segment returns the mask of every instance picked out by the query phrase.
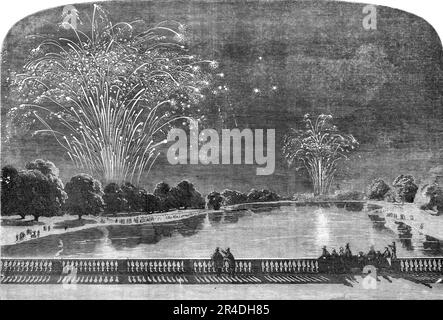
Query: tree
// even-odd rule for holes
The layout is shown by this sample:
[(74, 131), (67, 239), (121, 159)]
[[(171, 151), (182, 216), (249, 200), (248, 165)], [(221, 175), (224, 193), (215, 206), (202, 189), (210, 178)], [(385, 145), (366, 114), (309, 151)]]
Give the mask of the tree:
[(112, 182), (107, 185), (104, 189), (104, 193), (103, 198), (105, 205), (105, 209), (106, 213), (114, 213), (123, 211), (127, 211), (128, 207), (127, 201), (120, 187), (117, 183)]
[(59, 170), (53, 162), (47, 160), (37, 159), (36, 160), (26, 163), (25, 168), (28, 170), (37, 170), (46, 176), (51, 183), (53, 188), (52, 193), (56, 194), (59, 203), (60, 203), (62, 207), (68, 197), (64, 189), (63, 183), (59, 176)]
[(417, 192), (418, 188), (414, 181), (414, 177), (411, 175), (402, 175), (404, 174), (400, 175), (394, 180), (393, 185), (398, 196), (402, 202), (406, 202), (410, 203), (414, 202), (414, 199)]
[(429, 201), (421, 206), (421, 209), (428, 210), (434, 210), (438, 212), (439, 214), (443, 212), (443, 190), (439, 185), (434, 183), (434, 184), (429, 185), (425, 186), (425, 196), (428, 197)]
[(180, 201), (180, 205), (184, 207), (186, 209), (191, 206), (191, 201), (193, 196), (193, 192), (195, 191), (193, 184), (185, 180), (178, 183), (177, 187), (179, 194)]
[[(17, 169), (11, 165), (7, 165), (2, 168), (1, 181), (1, 215), (3, 216), (12, 215), (17, 213), (17, 200), (16, 195), (14, 192), (14, 187), (16, 183), (16, 180), (19, 174)], [(26, 216), (22, 215), (21, 217), (23, 218)]]
[(264, 189), (260, 191), (255, 189), (251, 189), (247, 196), (248, 200), (248, 202), (266, 202), (277, 201), (280, 199), (279, 195), (272, 191), (265, 189)]
[(194, 189), (191, 196), (190, 207), (194, 209), (204, 209), (205, 207), (205, 200), (204, 198), (199, 191), (195, 190)]
[(248, 202), (255, 202), (260, 200), (260, 192), (256, 189), (251, 189), (247, 196), (248, 200)]
[(28, 214), (34, 216), (34, 220), (38, 221), (39, 217), (44, 216), (50, 217), (58, 214), (62, 205), (57, 190), (52, 182), (43, 174), (38, 170), (24, 170), (19, 172), (13, 187), (12, 191), (15, 195), (17, 213), (22, 217), (24, 217)]
[(248, 200), (248, 196), (238, 191), (233, 190), (225, 189), (221, 194), (224, 200), (223, 201), (223, 205), (226, 206), (238, 204), (247, 202)]
[(299, 165), (296, 170), (302, 168), (306, 169), (312, 182), (314, 189), (314, 195), (326, 195), (335, 176), (340, 161), (348, 159), (348, 154), (358, 146), (358, 141), (351, 135), (340, 134), (336, 126), (332, 124), (332, 116), (321, 114), (314, 120), (309, 114), (305, 114), (303, 121), (305, 125), (305, 130), (291, 129), (291, 132), (285, 136), (282, 150), (285, 158), (290, 166), (294, 164)]
[(156, 211), (160, 211), (160, 200), (157, 196), (148, 193), (145, 198), (146, 202), (146, 212), (150, 214), (154, 213)]
[(136, 191), (136, 195), (135, 193), (133, 207), (135, 211), (140, 212), (148, 212), (148, 207), (147, 209), (148, 204), (147, 200), (148, 192), (143, 188), (137, 188)]
[(101, 183), (88, 174), (80, 174), (71, 178), (71, 179), (66, 185), (65, 189), (68, 195), (68, 199), (66, 203), (66, 208), (69, 213), (73, 215), (78, 215), (78, 219), (81, 219), (83, 215), (98, 215), (103, 211), (104, 203), (102, 196), (103, 196), (103, 191)]
[(206, 208), (208, 209), (219, 210), (223, 201), (223, 197), (221, 196), (219, 192), (214, 191), (210, 193), (209, 193), (206, 198)]
[(383, 200), (385, 196), (390, 189), (389, 185), (385, 183), (382, 179), (378, 178), (374, 180), (373, 180), (370, 185), (368, 191), (367, 196), (368, 194), (368, 199), (377, 200)]
[(178, 210), (185, 205), (183, 200), (182, 198), (182, 194), (181, 190), (178, 189), (178, 187), (172, 187), (168, 192), (165, 200), (163, 201), (162, 202), (162, 206), (167, 210), (171, 209), (173, 208)]
[(141, 211), (145, 211), (146, 203), (145, 198), (147, 194), (146, 190), (142, 189), (144, 188), (139, 188), (131, 184), (130, 182), (125, 182), (127, 183), (122, 184), (121, 189), (122, 195), (125, 200), (126, 200), (127, 204), (127, 210), (129, 211), (133, 211), (137, 212)]
[[(165, 142), (165, 129), (176, 120), (191, 117), (199, 119), (204, 117), (197, 106), (211, 91), (212, 69), (218, 68), (218, 63), (211, 60), (203, 60), (189, 52), (186, 42), (186, 27), (180, 23), (163, 21), (153, 26), (146, 26), (144, 21), (111, 23), (107, 14), (100, 6), (94, 5), (90, 29), (80, 30), (66, 22), (68, 35), (61, 37), (50, 36), (42, 41), (38, 38), (28, 60), (21, 71), (12, 74), (12, 89), (21, 105), (12, 107), (8, 115), (9, 123), (20, 131), (53, 136), (77, 167), (87, 170), (107, 182), (139, 181), (142, 173), (150, 169), (159, 154), (157, 148)], [(10, 135), (17, 130), (9, 130)]]
[(202, 196), (200, 192), (196, 190), (193, 184), (185, 180), (180, 182), (177, 186), (178, 194), (178, 200), (180, 207), (184, 207), (184, 209), (191, 208), (197, 209), (204, 208), (205, 204), (205, 200)]
[(259, 192), (260, 195), (259, 200), (260, 201), (267, 202), (278, 201), (280, 198), (280, 196), (276, 193), (267, 189), (264, 189)]
[(25, 168), (28, 170), (38, 170), (48, 177), (52, 175), (53, 176), (58, 177), (59, 175), (59, 170), (55, 165), (53, 162), (45, 160), (40, 159), (36, 159), (36, 160), (26, 163)]
[(156, 185), (153, 194), (158, 197), (160, 202), (160, 211), (164, 212), (169, 210), (171, 206), (170, 203), (171, 199), (170, 196), (168, 197), (169, 192), (171, 188), (170, 188), (169, 184), (168, 184), (164, 182), (161, 182)]

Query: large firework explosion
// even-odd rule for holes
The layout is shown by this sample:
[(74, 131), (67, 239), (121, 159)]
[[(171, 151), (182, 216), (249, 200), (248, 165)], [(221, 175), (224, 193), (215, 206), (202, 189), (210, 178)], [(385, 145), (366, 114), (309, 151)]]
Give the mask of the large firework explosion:
[(340, 133), (338, 129), (332, 122), (332, 115), (322, 114), (313, 119), (309, 114), (305, 114), (303, 121), (305, 125), (305, 129), (301, 130), (291, 129), (291, 132), (285, 136), (283, 148), (283, 154), (290, 165), (295, 164), (302, 164), (297, 169), (303, 168), (307, 170), (313, 185), (315, 195), (328, 195), (329, 189), (337, 171), (338, 165), (341, 160), (347, 160), (350, 152), (356, 149), (358, 145), (357, 141), (353, 136)]
[[(114, 181), (118, 182), (127, 181), (138, 183), (143, 172), (151, 168), (159, 154), (158, 147), (165, 142), (165, 133), (169, 126), (177, 120), (192, 119), (204, 120), (203, 112), (197, 107), (207, 94), (211, 94), (213, 79), (212, 70), (218, 68), (218, 62), (211, 60), (203, 60), (189, 53), (186, 43), (186, 26), (174, 21), (162, 22), (148, 28), (143, 21), (111, 23), (106, 13), (100, 6), (94, 5), (90, 29), (82, 31), (69, 24), (71, 37), (59, 38), (36, 38), (38, 44), (32, 51), (20, 74), (13, 74), (12, 87), (18, 97), (19, 105), (12, 108), (8, 114), (10, 133), (15, 128), (30, 130), (35, 134), (51, 134), (66, 151), (73, 162), (80, 168), (102, 178), (105, 182)], [(63, 27), (68, 27), (64, 21)]]

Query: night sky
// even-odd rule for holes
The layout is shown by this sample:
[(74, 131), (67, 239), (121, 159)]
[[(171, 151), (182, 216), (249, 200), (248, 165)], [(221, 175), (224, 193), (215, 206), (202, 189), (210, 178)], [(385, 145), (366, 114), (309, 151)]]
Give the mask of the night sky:
[[(305, 175), (287, 167), (281, 156), (281, 139), (290, 127), (299, 127), (304, 114), (332, 114), (338, 127), (344, 132), (353, 134), (361, 144), (360, 149), (347, 164), (343, 165), (337, 181), (341, 189), (363, 189), (369, 180), (379, 176), (389, 180), (401, 173), (413, 173), (419, 180), (425, 178), (428, 170), (442, 162), (443, 113), (442, 104), (442, 53), (441, 42), (433, 28), (420, 18), (404, 12), (384, 7), (377, 8), (377, 30), (365, 30), (362, 25), (364, 4), (300, 1), (202, 2), (113, 2), (101, 4), (115, 22), (142, 19), (150, 23), (173, 19), (185, 24), (188, 28), (190, 50), (204, 58), (217, 60), (220, 64), (218, 72), (223, 73), (223, 84), (229, 87), (229, 93), (221, 97), (212, 97), (207, 100), (208, 110), (214, 110), (214, 104), (220, 105), (221, 112), (210, 116), (214, 128), (276, 128), (276, 172), (271, 176), (255, 176), (255, 165), (243, 166), (171, 166), (163, 156), (143, 183), (149, 189), (162, 179), (173, 184), (186, 177), (204, 193), (216, 189), (232, 188), (246, 191), (252, 188), (271, 188), (283, 194), (309, 190), (309, 181)], [(4, 43), (2, 67), (2, 140), (4, 135), (5, 113), (15, 104), (8, 94), (7, 78), (9, 70), (19, 70), (33, 43), (24, 36), (39, 33), (47, 33), (62, 36), (65, 31), (53, 25), (61, 21), (62, 7), (37, 13), (19, 22), (12, 28)], [(22, 167), (26, 162), (36, 158), (46, 158), (55, 162), (59, 167), (64, 181), (77, 172), (51, 138), (25, 138), (2, 141), (2, 165), (12, 163)], [(90, 4), (75, 5), (81, 15), (93, 12)]]

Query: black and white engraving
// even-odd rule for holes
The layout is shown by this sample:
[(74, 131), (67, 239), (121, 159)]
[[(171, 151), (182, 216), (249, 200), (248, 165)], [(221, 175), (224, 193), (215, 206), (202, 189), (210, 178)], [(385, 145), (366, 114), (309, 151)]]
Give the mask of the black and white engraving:
[(108, 298), (177, 299), (443, 299), (443, 136), (442, 45), (437, 33), (423, 18), (389, 7), (333, 1), (108, 1), (97, 3), (82, 3), (47, 9), (22, 19), (11, 28), (3, 43), (1, 69), (1, 299)]

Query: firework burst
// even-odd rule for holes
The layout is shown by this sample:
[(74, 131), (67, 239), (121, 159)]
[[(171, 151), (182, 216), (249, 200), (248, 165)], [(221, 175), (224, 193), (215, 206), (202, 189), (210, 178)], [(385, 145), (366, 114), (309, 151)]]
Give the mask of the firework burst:
[(305, 114), (303, 121), (305, 125), (305, 130), (291, 129), (291, 132), (285, 136), (284, 142), (282, 150), (284, 156), (290, 165), (297, 163), (301, 164), (307, 171), (311, 179), (314, 189), (314, 195), (323, 195), (327, 194), (335, 176), (338, 167), (338, 163), (342, 160), (347, 160), (350, 153), (358, 147), (358, 141), (351, 135), (340, 134), (336, 126), (332, 124), (332, 115), (322, 114), (313, 119), (309, 114)]
[[(22, 73), (14, 76), (13, 86), (22, 103), (9, 112), (8, 117), (15, 126), (33, 129), (35, 134), (51, 134), (66, 151), (72, 161), (79, 167), (101, 177), (105, 181), (132, 181), (138, 183), (143, 172), (149, 171), (159, 154), (159, 148), (165, 141), (165, 132), (172, 123), (179, 119), (193, 118), (200, 119), (202, 114), (198, 104), (211, 89), (212, 70), (218, 68), (218, 63), (212, 60), (203, 60), (189, 53), (186, 44), (185, 26), (176, 22), (162, 22), (152, 27), (147, 27), (140, 21), (112, 24), (102, 7), (95, 5), (89, 31), (72, 28), (70, 37), (43, 39), (32, 51)], [(39, 125), (36, 129), (36, 119)]]

